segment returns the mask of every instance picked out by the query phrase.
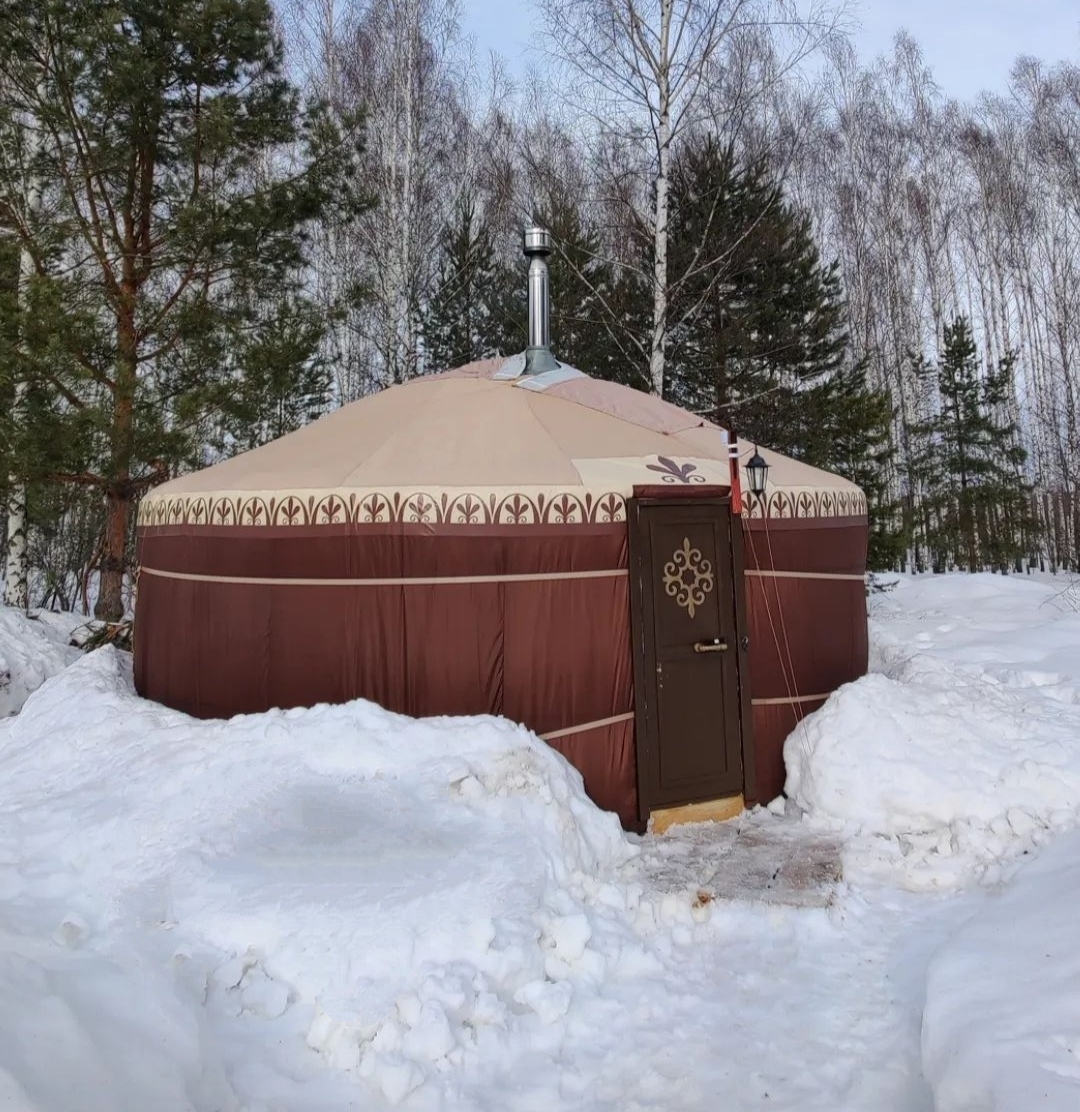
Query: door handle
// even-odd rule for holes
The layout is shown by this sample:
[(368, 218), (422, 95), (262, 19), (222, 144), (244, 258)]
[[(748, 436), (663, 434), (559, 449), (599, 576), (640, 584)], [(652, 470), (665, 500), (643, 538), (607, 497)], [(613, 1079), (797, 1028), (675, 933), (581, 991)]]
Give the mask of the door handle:
[(728, 645), (726, 641), (717, 638), (710, 641), (699, 641), (693, 645), (695, 653), (706, 653), (727, 651)]

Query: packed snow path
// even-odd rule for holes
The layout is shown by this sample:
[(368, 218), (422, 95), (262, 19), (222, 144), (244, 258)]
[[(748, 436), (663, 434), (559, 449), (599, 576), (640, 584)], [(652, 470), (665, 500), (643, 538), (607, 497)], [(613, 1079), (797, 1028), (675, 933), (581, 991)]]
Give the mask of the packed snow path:
[(833, 903), (842, 873), (840, 840), (828, 835), (814, 836), (801, 822), (779, 822), (768, 812), (760, 809), (725, 823), (704, 823), (673, 827), (661, 837), (648, 837), (643, 844), (643, 861), (647, 886), (656, 893), (696, 891), (695, 903), (702, 905), (715, 899), (735, 899), (794, 907), (828, 907)]
[[(8, 1112), (335, 1112), (340, 1109), (505, 1110), (933, 1112), (953, 1112), (965, 1081), (941, 1066), (977, 1027), (948, 1020), (954, 981), (967, 926), (1024, 858), (1077, 820), (1080, 742), (1080, 619), (1056, 586), (988, 576), (906, 582), (875, 602), (876, 675), (846, 688), (793, 739), (789, 756), (808, 815), (757, 812), (736, 824), (630, 839), (584, 798), (577, 774), (525, 731), (494, 719), (410, 721), (362, 703), (201, 724), (133, 696), (127, 659), (109, 649), (81, 659), (45, 684), (0, 730), (0, 1108)], [(923, 1031), (929, 967), (937, 1023)]]

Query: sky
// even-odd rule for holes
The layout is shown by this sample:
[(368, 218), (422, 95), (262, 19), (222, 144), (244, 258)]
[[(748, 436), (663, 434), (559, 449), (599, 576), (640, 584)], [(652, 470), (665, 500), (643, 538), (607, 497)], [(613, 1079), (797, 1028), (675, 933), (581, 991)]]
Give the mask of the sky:
[[(852, 38), (861, 57), (868, 59), (889, 49), (893, 36), (902, 27), (912, 33), (921, 46), (937, 82), (948, 96), (969, 100), (983, 90), (1002, 91), (1016, 55), (1029, 53), (1049, 62), (1067, 59), (1080, 62), (1080, 4), (1075, 0), (853, 0), (850, 16), (856, 24)], [(528, 43), (534, 9), (530, 0), (460, 0), (466, 29), (481, 50), (498, 50), (513, 69), (526, 66), (529, 58)]]

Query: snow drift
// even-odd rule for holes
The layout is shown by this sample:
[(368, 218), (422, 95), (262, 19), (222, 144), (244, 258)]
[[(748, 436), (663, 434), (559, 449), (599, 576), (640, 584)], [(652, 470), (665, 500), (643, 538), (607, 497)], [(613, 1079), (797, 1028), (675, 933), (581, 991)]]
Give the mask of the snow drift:
[(45, 612), (32, 618), (17, 610), (0, 606), (0, 718), (16, 714), (21, 708), (29, 695), (50, 677), (59, 673), (78, 656), (78, 650), (69, 646), (72, 632), (86, 621), (73, 615)]
[(972, 866), (1015, 855), (1052, 832), (1076, 825), (1080, 810), (1080, 615), (1060, 603), (1063, 585), (982, 575), (905, 580), (876, 607), (873, 631), (875, 673), (842, 689), (793, 733), (786, 744), (787, 794), (816, 821), (858, 834), (889, 837), (912, 878), (922, 870), (924, 883), (953, 884)]
[[(139, 1048), (139, 1028), (162, 1029), (171, 1051), (163, 1092), (191, 1094), (207, 1084), (206, 1055), (197, 1052), (205, 1017), (253, 1016), (283, 1023), (330, 1063), (363, 1075), (393, 1103), (433, 1073), (459, 1063), (499, 1030), (526, 1022), (550, 1022), (566, 1012), (576, 978), (598, 976), (604, 960), (589, 947), (604, 900), (625, 911), (628, 893), (610, 885), (611, 872), (635, 854), (614, 816), (598, 811), (585, 796), (579, 774), (525, 729), (494, 718), (407, 720), (363, 702), (205, 723), (135, 698), (127, 658), (108, 648), (79, 660), (32, 695), (19, 716), (0, 725), (0, 897), (0, 995), (44, 1027), (50, 1008), (62, 1012), (76, 1057), (95, 1043), (91, 998), (106, 1015), (119, 1009)], [(46, 1054), (21, 1052), (11, 1029), (0, 1077), (15, 1107), (62, 1109)], [(98, 1048), (107, 1064), (81, 1070), (80, 1109), (111, 1107), (109, 1075), (141, 1070), (116, 1056), (124, 1039)], [(176, 970), (173, 981), (149, 999), (173, 1001), (152, 1019), (115, 1001), (138, 1001), (141, 970)], [(65, 970), (31, 938), (60, 940), (81, 959)], [(131, 1109), (153, 1106), (138, 1075), (126, 1085)], [(152, 1076), (162, 1064), (161, 1038), (140, 1072)]]

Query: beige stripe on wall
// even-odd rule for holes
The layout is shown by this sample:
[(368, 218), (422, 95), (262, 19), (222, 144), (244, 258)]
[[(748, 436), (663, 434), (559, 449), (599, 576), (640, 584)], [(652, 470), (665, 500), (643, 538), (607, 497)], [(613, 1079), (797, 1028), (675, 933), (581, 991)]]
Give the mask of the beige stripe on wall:
[(807, 579), (828, 580), (856, 581), (863, 582), (865, 577), (861, 574), (839, 573), (824, 573), (781, 571), (762, 569), (746, 569), (745, 575), (749, 576), (775, 578)]
[(226, 576), (176, 572), (140, 567), (138, 574), (185, 581), (237, 584), (300, 586), (378, 586), (503, 583), (615, 578), (628, 576), (628, 569), (595, 570), (591, 571), (436, 577), (367, 578), (287, 578)]
[(819, 701), (824, 701), (829, 698), (829, 692), (820, 694), (804, 695), (787, 697), (765, 698), (753, 698), (751, 702), (753, 706), (768, 706), (791, 705), (808, 702)]
[(592, 721), (587, 723), (554, 731), (539, 735), (542, 740), (549, 741), (594, 729), (630, 720), (635, 716), (633, 711), (599, 720)]

